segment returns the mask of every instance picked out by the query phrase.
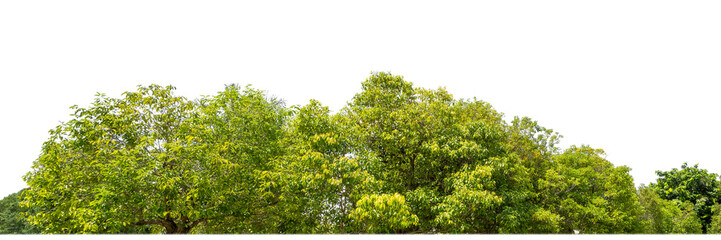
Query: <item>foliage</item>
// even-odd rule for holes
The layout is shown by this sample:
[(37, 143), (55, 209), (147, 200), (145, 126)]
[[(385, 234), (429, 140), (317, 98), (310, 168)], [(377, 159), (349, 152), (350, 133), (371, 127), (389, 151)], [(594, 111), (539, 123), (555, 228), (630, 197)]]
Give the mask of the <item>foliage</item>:
[(538, 190), (538, 180), (542, 178), (545, 173), (551, 166), (550, 158), (559, 151), (554, 145), (558, 144), (562, 136), (551, 129), (548, 129), (539, 125), (538, 122), (526, 117), (521, 118), (515, 117), (509, 128), (509, 133), (510, 143), (513, 148), (513, 152), (517, 154), (522, 160), (523, 164), (526, 168), (531, 169), (531, 180), (534, 185), (534, 190)]
[(349, 215), (363, 195), (379, 192), (381, 185), (368, 171), (367, 163), (374, 160), (363, 155), (356, 156), (351, 153), (353, 134), (345, 125), (344, 119), (339, 116), (330, 116), (328, 108), (314, 100), (305, 106), (297, 108), (294, 118), (289, 126), (287, 142), (289, 148), (288, 153), (279, 163), (276, 170), (281, 173), (283, 181), (281, 207), (294, 210), (282, 213), (283, 228), (281, 232), (294, 233), (344, 233), (354, 231), (350, 223)]
[(277, 232), (278, 212), (282, 210), (280, 203), (281, 180), (279, 173), (275, 171), (275, 165), (279, 158), (285, 155), (287, 150), (284, 143), (285, 135), (285, 127), (289, 119), (290, 113), (281, 100), (267, 97), (263, 92), (248, 87), (242, 88), (235, 85), (229, 85), (215, 96), (205, 98), (198, 101), (199, 111), (191, 118), (194, 128), (194, 133), (198, 142), (196, 156), (203, 161), (203, 169), (210, 171), (201, 175), (210, 176), (199, 179), (204, 183), (198, 187), (198, 196), (202, 196), (207, 204), (201, 209), (213, 209), (217, 212), (206, 212), (201, 215), (207, 220), (202, 232), (209, 233), (260, 233)]
[(349, 216), (357, 227), (357, 232), (378, 233), (399, 233), (411, 226), (418, 224), (418, 219), (416, 215), (410, 213), (410, 208), (406, 205), (405, 198), (401, 195), (397, 193), (395, 194), (379, 194), (365, 195), (356, 203), (357, 207), (351, 212)]
[(675, 219), (676, 223), (672, 231), (673, 233), (694, 234), (699, 234), (703, 233), (703, 224), (699, 218), (696, 214), (695, 210), (695, 206), (689, 202), (685, 202), (681, 203), (676, 201), (675, 203), (679, 209), (678, 211), (673, 211), (676, 215)]
[(411, 209), (411, 212), (419, 218), (418, 224), (415, 230), (419, 232), (432, 232), (428, 229), (435, 229), (437, 224), (435, 220), (438, 213), (438, 206), (443, 199), (439, 192), (437, 190), (426, 187), (419, 187), (412, 191), (405, 192), (405, 197), (407, 204)]
[(27, 189), (24, 189), (16, 193), (11, 194), (0, 200), (0, 234), (26, 234), (39, 233), (39, 230), (32, 225), (29, 224), (25, 218), (26, 215), (33, 214), (34, 210), (23, 207), (19, 205), (21, 197)]
[[(413, 213), (419, 216), (420, 222), (414, 231), (425, 232), (439, 231), (434, 227), (443, 221), (437, 219), (443, 199), (448, 203), (442, 206), (450, 207), (450, 196), (455, 196), (456, 202), (472, 197), (477, 192), (448, 184), (449, 179), (467, 166), (486, 165), (492, 168), (491, 178), (499, 181), (499, 190), (513, 189), (526, 186), (521, 179), (523, 174), (515, 158), (505, 158), (509, 150), (505, 128), (501, 115), (491, 108), (489, 104), (476, 100), (457, 100), (443, 89), (432, 90), (417, 88), (399, 76), (394, 76), (387, 73), (375, 73), (362, 83), (363, 91), (357, 94), (344, 110), (344, 116), (348, 117), (358, 135), (359, 142), (357, 148), (358, 152), (367, 151), (380, 160), (370, 165), (374, 170), (370, 173), (385, 183), (384, 191), (390, 193), (401, 192), (408, 199)], [(509, 203), (515, 203), (513, 196), (522, 195), (514, 191), (509, 191)], [(497, 212), (489, 214), (490, 221), (496, 222)], [(495, 189), (480, 193), (495, 195)], [(503, 207), (509, 207), (514, 204), (507, 204)], [(430, 197), (424, 200), (422, 196)]]
[(693, 208), (693, 204), (689, 202), (685, 202), (666, 200), (659, 197), (651, 188), (641, 185), (638, 190), (639, 194), (639, 201), (644, 209), (642, 216), (646, 226), (646, 233), (652, 233), (661, 234), (672, 233), (689, 234), (702, 233), (702, 226), (701, 221), (697, 216)]
[(388, 190), (392, 192), (412, 191), (418, 187), (425, 186), (436, 188), (443, 193), (445, 178), (456, 172), (462, 167), (484, 158), (501, 154), (505, 150), (500, 146), (501, 130), (501, 115), (491, 109), (489, 104), (479, 101), (457, 101), (443, 89), (429, 90), (413, 87), (412, 83), (404, 81), (402, 77), (383, 73), (376, 73), (362, 83), (363, 91), (355, 96), (345, 111), (359, 135), (360, 149), (372, 151), (380, 160), (383, 170), (373, 174), (388, 184)]
[(535, 211), (532, 216), (532, 223), (535, 227), (535, 233), (560, 233), (564, 218), (559, 215), (550, 211), (541, 208)]
[(710, 173), (705, 169), (700, 169), (697, 164), (690, 168), (685, 162), (680, 169), (674, 168), (669, 171), (655, 171), (659, 177), (656, 183), (652, 183), (648, 186), (655, 191), (661, 198), (669, 200), (677, 200), (681, 202), (689, 201), (694, 207), (696, 214), (701, 220), (703, 224), (703, 232), (706, 233), (708, 228), (711, 223), (713, 214), (712, 209), (713, 205), (721, 202), (721, 196), (718, 191), (721, 186), (718, 179), (718, 174)]
[(25, 179), (30, 187), (23, 203), (38, 209), (37, 213), (28, 218), (31, 223), (50, 233), (119, 232), (128, 225), (157, 225), (163, 227), (166, 233), (186, 233), (199, 224), (230, 218), (249, 219), (271, 201), (267, 191), (273, 185), (264, 181), (266, 165), (278, 152), (276, 145), (283, 123), (283, 111), (277, 102), (267, 101), (260, 92), (250, 89), (240, 92), (239, 87), (229, 86), (217, 96), (194, 103), (172, 94), (173, 87), (139, 87), (137, 92), (126, 92), (123, 99), (113, 99), (100, 94), (90, 108), (75, 107), (74, 119), (51, 130), (51, 139), (44, 143), (42, 153)]
[(455, 174), (448, 180), (454, 192), (444, 198), (442, 203), (438, 207), (439, 214), (436, 220), (445, 232), (446, 231), (461, 233), (490, 233), (496, 230), (495, 217), (496, 208), (498, 208), (504, 199), (485, 189), (494, 189), (495, 182), (491, 180), (492, 168), (485, 166), (478, 166), (473, 169), (466, 169)]
[(711, 223), (708, 229), (708, 233), (713, 234), (720, 234), (721, 232), (721, 204), (715, 204), (712, 209), (713, 215)]
[(573, 146), (561, 154), (553, 157), (554, 167), (547, 171), (545, 179), (541, 181), (542, 194), (549, 209), (559, 214), (564, 220), (561, 232), (570, 232), (577, 229), (582, 233), (639, 233), (643, 231), (640, 217), (642, 209), (638, 201), (632, 178), (628, 175), (629, 167), (615, 167), (609, 162), (603, 158), (604, 151), (585, 146), (577, 147)]
[(527, 117), (516, 117), (509, 123), (488, 103), (475, 99), (456, 99), (443, 88), (431, 89), (416, 87), (401, 76), (380, 72), (371, 74), (361, 85), (361, 90), (336, 114), (314, 99), (305, 105), (286, 108), (282, 100), (267, 97), (262, 91), (230, 84), (217, 94), (190, 101), (173, 94), (174, 87), (140, 86), (136, 92), (127, 92), (119, 99), (99, 95), (89, 108), (76, 107), (72, 119), (53, 130), (33, 168), (24, 178), (30, 187), (23, 195), (22, 206), (30, 210), (26, 222), (45, 233), (571, 233), (576, 230), (586, 233), (696, 233), (711, 222), (711, 205), (718, 202), (717, 176), (696, 168), (659, 172), (659, 183), (635, 189), (627, 166), (616, 167), (605, 159), (603, 151), (586, 146), (573, 146), (562, 152), (557, 148), (561, 135)]

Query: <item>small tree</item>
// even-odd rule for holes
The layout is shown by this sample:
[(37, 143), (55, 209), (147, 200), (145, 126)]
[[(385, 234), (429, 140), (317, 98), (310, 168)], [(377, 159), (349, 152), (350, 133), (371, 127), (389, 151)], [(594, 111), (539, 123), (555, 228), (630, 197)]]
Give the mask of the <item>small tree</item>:
[(39, 230), (27, 222), (25, 215), (35, 212), (31, 209), (26, 208), (19, 205), (22, 196), (26, 189), (24, 189), (16, 193), (11, 194), (1, 200), (0, 201), (0, 234), (20, 234), (39, 233)]
[(685, 162), (680, 169), (674, 168), (669, 171), (655, 171), (659, 177), (656, 182), (649, 185), (661, 198), (669, 200), (677, 200), (681, 202), (690, 202), (694, 207), (696, 214), (701, 220), (703, 224), (703, 232), (706, 233), (711, 222), (713, 214), (712, 209), (714, 204), (721, 202), (721, 196), (718, 191), (720, 186), (717, 174), (710, 173), (705, 169), (699, 168), (697, 164), (690, 168)]

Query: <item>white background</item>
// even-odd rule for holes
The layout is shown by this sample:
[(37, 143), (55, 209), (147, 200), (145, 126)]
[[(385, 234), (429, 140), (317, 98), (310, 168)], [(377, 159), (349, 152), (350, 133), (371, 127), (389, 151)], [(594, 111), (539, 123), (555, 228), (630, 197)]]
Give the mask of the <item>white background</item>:
[(105, 1), (22, 1), (0, 1), (0, 198), (26, 187), (21, 177), (29, 171), (51, 129), (70, 118), (71, 105), (89, 106), (97, 91), (119, 98), (122, 92), (135, 90), (138, 84), (172, 84), (178, 88), (177, 93), (192, 99), (217, 93), (228, 83), (250, 84), (286, 100), (288, 105), (305, 104), (313, 97), (337, 112), (360, 88), (360, 83), (373, 71), (390, 71), (423, 88), (444, 87), (457, 98), (476, 98), (489, 102), (509, 120), (514, 116), (528, 116), (564, 135), (562, 147), (585, 144), (604, 149), (611, 163), (630, 166), (636, 185), (655, 181), (655, 171), (681, 167), (682, 162), (696, 163), (714, 173), (721, 173), (719, 109), (721, 67), (721, 4), (717, 1), (576, 1), (355, 1)]

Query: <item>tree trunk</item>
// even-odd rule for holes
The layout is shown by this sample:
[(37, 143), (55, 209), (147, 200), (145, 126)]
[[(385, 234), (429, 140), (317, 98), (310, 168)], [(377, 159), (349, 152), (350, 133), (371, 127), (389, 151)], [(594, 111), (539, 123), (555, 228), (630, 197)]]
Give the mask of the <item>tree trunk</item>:
[(165, 227), (166, 231), (166, 234), (188, 234), (190, 231), (192, 229), (183, 225), (179, 225), (172, 221), (168, 221), (163, 224), (161, 224)]
[(159, 220), (141, 221), (130, 224), (137, 226), (150, 225), (158, 225), (163, 226), (166, 230), (166, 234), (188, 234), (192, 228), (198, 224), (207, 220), (207, 219), (198, 220), (188, 225), (182, 224), (184, 225), (178, 225), (172, 220), (164, 219), (166, 220)]
[(178, 227), (177, 227), (175, 232), (169, 234), (187, 234), (189, 233), (191, 229), (186, 227), (180, 226)]

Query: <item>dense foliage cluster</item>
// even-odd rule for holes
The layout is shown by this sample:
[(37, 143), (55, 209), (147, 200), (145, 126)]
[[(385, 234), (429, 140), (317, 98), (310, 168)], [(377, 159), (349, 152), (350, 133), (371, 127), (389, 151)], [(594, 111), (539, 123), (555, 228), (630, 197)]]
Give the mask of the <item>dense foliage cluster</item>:
[(35, 211), (20, 206), (20, 200), (26, 189), (24, 189), (16, 193), (11, 194), (0, 200), (0, 234), (5, 234), (18, 233), (22, 234), (39, 233), (40, 231), (35, 227), (26, 221), (26, 214), (34, 214)]
[(474, 99), (456, 99), (444, 89), (423, 89), (390, 73), (375, 73), (362, 83), (362, 88), (341, 111), (334, 113), (314, 99), (304, 106), (286, 107), (283, 102), (252, 88), (230, 85), (216, 95), (191, 101), (173, 94), (173, 88), (154, 85), (127, 92), (119, 99), (99, 95), (89, 108), (76, 107), (72, 119), (53, 130), (33, 168), (24, 178), (30, 187), (19, 196), (12, 195), (3, 200), (2, 217), (2, 231), (20, 233), (444, 233), (597, 233), (693, 233), (721, 231), (718, 177), (696, 167), (659, 173), (659, 182), (636, 189), (627, 166), (615, 166), (605, 159), (603, 151), (586, 146), (573, 146), (562, 151), (556, 147), (561, 135), (524, 116), (507, 123), (489, 103)]

